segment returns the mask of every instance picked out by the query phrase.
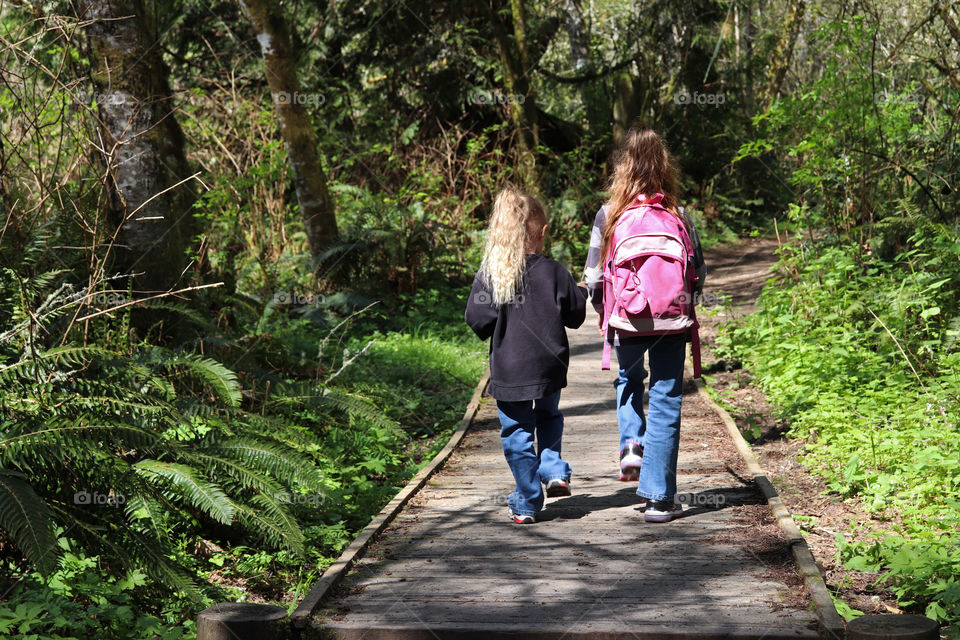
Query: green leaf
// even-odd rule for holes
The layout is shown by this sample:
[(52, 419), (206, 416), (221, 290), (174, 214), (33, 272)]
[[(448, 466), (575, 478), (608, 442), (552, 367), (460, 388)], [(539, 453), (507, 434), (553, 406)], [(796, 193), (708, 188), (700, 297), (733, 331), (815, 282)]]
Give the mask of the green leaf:
[(136, 463), (133, 467), (140, 473), (168, 480), (193, 506), (200, 509), (221, 523), (228, 524), (232, 521), (235, 509), (235, 505), (226, 495), (220, 487), (204, 478), (192, 467), (182, 464), (162, 462), (157, 460), (148, 459)]
[(48, 575), (56, 569), (58, 552), (51, 515), (45, 502), (39, 498), (22, 473), (0, 468), (0, 527), (14, 542), (27, 559), (44, 575)]
[(168, 362), (167, 366), (183, 366), (206, 382), (216, 394), (220, 400), (232, 407), (239, 406), (241, 397), (239, 382), (235, 373), (218, 361), (193, 354), (180, 354)]

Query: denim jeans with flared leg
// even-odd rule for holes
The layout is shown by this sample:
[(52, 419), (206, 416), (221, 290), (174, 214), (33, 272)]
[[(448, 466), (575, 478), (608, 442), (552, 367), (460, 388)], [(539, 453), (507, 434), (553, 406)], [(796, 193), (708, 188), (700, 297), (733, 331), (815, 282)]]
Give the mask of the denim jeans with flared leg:
[(516, 515), (535, 515), (543, 507), (544, 495), (541, 485), (553, 479), (570, 480), (571, 466), (561, 458), (561, 442), (563, 430), (563, 417), (558, 407), (560, 391), (537, 400), (512, 402), (497, 401), (498, 412), (501, 424), (501, 439), (505, 456), (516, 483), (516, 489), (508, 498), (509, 507)]
[[(621, 449), (632, 441), (641, 444), (644, 450), (637, 495), (651, 500), (670, 500), (676, 495), (676, 470), (679, 447), (685, 346), (686, 340), (683, 334), (648, 337), (639, 343), (616, 346), (620, 374), (614, 383), (617, 394), (617, 411)], [(647, 372), (643, 366), (644, 353), (649, 353), (650, 380), (648, 413), (645, 419), (643, 405), (644, 383)]]

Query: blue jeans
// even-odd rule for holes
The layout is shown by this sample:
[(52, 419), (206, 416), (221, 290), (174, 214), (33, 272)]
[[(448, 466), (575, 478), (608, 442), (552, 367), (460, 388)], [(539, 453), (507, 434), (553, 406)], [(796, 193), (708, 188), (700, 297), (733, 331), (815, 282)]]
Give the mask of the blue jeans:
[[(516, 491), (509, 496), (508, 503), (511, 510), (518, 515), (535, 515), (543, 507), (544, 495), (541, 484), (557, 478), (569, 481), (571, 474), (571, 466), (561, 458), (561, 442), (563, 430), (563, 417), (558, 407), (560, 391), (534, 401), (497, 402), (498, 412), (501, 424), (501, 439), (505, 456), (516, 483)], [(536, 450), (534, 444), (535, 436), (537, 444)]]
[[(676, 494), (676, 472), (680, 434), (685, 338), (683, 334), (650, 337), (640, 344), (629, 344), (616, 347), (620, 373), (614, 383), (617, 393), (617, 411), (621, 449), (632, 442), (643, 445), (644, 451), (637, 495), (651, 500), (671, 500)], [(648, 417), (645, 421), (643, 406), (644, 379), (647, 373), (643, 366), (643, 355), (649, 351), (650, 380)]]

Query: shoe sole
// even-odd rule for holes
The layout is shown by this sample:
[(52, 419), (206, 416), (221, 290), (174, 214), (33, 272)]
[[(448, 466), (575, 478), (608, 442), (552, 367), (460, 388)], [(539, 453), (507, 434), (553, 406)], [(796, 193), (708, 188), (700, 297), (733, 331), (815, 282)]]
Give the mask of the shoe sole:
[(556, 486), (546, 489), (546, 497), (565, 497), (571, 495), (571, 488), (567, 485), (559, 485), (561, 486)]
[(620, 462), (620, 482), (631, 482), (640, 478), (640, 458), (635, 456), (636, 460), (633, 460), (628, 457), (623, 459), (627, 462)]
[[(534, 516), (525, 516), (514, 514), (511, 511), (510, 516), (510, 520), (515, 524), (525, 525), (528, 524), (533, 524), (537, 521)], [(529, 518), (529, 520), (526, 519)]]
[(644, 519), (645, 522), (656, 523), (663, 523), (668, 522), (672, 520), (677, 516), (676, 514), (658, 515), (654, 516), (645, 514)]
[(656, 512), (654, 513), (644, 512), (644, 521), (654, 523), (663, 523), (668, 522), (678, 517), (682, 514), (682, 511), (678, 511), (674, 512)]
[(640, 473), (642, 461), (641, 457), (632, 454), (626, 456), (621, 460), (620, 467), (620, 481), (634, 481), (638, 480)]

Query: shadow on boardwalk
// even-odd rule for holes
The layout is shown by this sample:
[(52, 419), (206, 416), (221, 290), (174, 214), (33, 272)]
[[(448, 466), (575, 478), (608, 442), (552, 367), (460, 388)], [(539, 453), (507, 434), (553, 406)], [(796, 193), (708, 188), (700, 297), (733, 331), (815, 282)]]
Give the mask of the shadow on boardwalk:
[(564, 457), (573, 465), (573, 496), (548, 500), (537, 524), (517, 527), (508, 521), (507, 498), (513, 483), (499, 444), (499, 430), (494, 402), (485, 401), (469, 434), (444, 467), (403, 510), (323, 606), (313, 626), (328, 638), (605, 638), (816, 638), (816, 621), (792, 563), (788, 547), (755, 486), (746, 480), (742, 462), (719, 420), (697, 394), (685, 394), (678, 484), (685, 510), (682, 517), (668, 524), (644, 523), (635, 485), (617, 481), (618, 442), (613, 381), (614, 372), (599, 370), (600, 341), (592, 314), (581, 330), (571, 333), (570, 386), (562, 393), (561, 408), (565, 415)]

